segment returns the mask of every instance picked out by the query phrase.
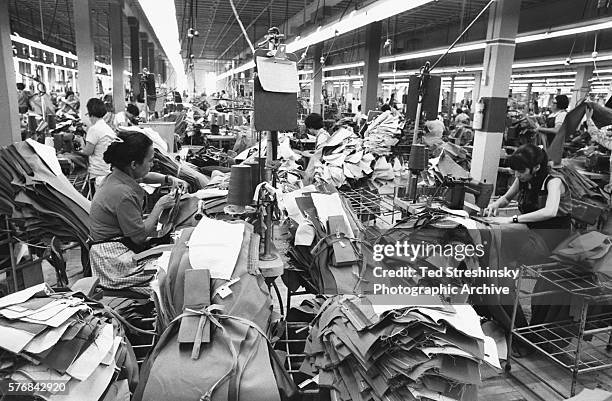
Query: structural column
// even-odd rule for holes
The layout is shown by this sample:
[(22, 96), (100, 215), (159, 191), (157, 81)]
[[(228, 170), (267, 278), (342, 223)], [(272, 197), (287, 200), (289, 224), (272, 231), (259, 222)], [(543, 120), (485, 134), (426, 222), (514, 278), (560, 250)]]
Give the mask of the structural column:
[(471, 110), (474, 111), (475, 107), (475, 104), (479, 102), (481, 89), (482, 73), (482, 72), (477, 71), (479, 72), (475, 72), (474, 77), (474, 87), (472, 93), (472, 106)]
[(452, 114), (456, 108), (454, 106), (455, 100), (454, 102), (455, 96), (455, 84), (456, 76), (452, 74), (450, 83), (449, 102), (449, 115), (453, 115)]
[(319, 43), (314, 46), (313, 79), (311, 85), (310, 101), (311, 107), (311, 112), (322, 114), (322, 81), (323, 75), (321, 59), (323, 50), (323, 43)]
[[(95, 97), (96, 93), (95, 88), (95, 71), (94, 60), (95, 62), (93, 40), (91, 26), (91, 17), (90, 12), (91, 8), (91, 0), (81, 0), (74, 7), (74, 21), (76, 45), (76, 53), (78, 60), (78, 82), (81, 104), (85, 106), (89, 99)], [(80, 115), (82, 120), (86, 112), (86, 107), (80, 107)]]
[(113, 86), (113, 106), (116, 113), (126, 108), (125, 107), (124, 72), (123, 37), (123, 33), (122, 29), (123, 25), (123, 0), (114, 0), (109, 5), (109, 24), (111, 47), (112, 80)]
[(569, 109), (574, 108), (577, 102), (584, 98), (590, 91), (590, 80), (593, 75), (593, 64), (581, 65), (583, 66), (576, 67), (577, 72), (573, 90), (572, 91), (572, 95), (570, 100)]
[(134, 17), (128, 17), (128, 24), (130, 28), (130, 48), (131, 70), (131, 90), (135, 97), (140, 93), (138, 73), (140, 72), (140, 47), (139, 28), (139, 24), (138, 20)]
[(362, 112), (366, 114), (371, 110), (375, 110), (377, 105), (377, 100), (379, 81), (379, 63), (381, 43), (382, 23), (379, 21), (367, 25), (366, 30), (365, 59), (362, 105)]
[(10, 27), (8, 8), (8, 1), (0, 1), (0, 103), (4, 106), (0, 108), (0, 146), (7, 146), (13, 143), (21, 140), (20, 129), (20, 125), (17, 95), (15, 66), (13, 60), (13, 56), (12, 45), (10, 37), (11, 32)]
[[(148, 48), (148, 34), (144, 32), (140, 32), (141, 56), (141, 67), (142, 69), (147, 68), (148, 70), (149, 66), (148, 61), (149, 57)], [(137, 71), (137, 73), (143, 72), (141, 71)]]
[(471, 169), (472, 178), (488, 184), (496, 184), (497, 173), (506, 117), (508, 93), (511, 76), (515, 50), (515, 41), (518, 25), (521, 0), (498, 0), (490, 7), (487, 34), (487, 42), (484, 55), (483, 74), (480, 96), (485, 105), (484, 117), (482, 129), (475, 132)]
[(149, 72), (155, 74), (156, 72), (155, 51), (155, 44), (151, 42), (148, 42), (148, 66)]

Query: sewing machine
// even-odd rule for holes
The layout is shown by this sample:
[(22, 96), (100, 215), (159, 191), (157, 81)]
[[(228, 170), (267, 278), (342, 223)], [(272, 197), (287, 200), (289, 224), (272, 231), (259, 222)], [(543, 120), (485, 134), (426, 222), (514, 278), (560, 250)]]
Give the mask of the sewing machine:
[(446, 199), (449, 209), (463, 210), (464, 206), (466, 192), (474, 195), (476, 204), (481, 210), (487, 207), (493, 193), (494, 188), (493, 184), (487, 184), (471, 179), (457, 179), (449, 177), (440, 185), (448, 188)]

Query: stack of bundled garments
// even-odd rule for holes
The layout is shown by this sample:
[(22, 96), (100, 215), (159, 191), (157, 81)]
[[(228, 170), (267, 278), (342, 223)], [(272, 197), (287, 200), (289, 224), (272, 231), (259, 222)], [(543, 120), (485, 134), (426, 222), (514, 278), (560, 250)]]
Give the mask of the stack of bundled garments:
[(364, 228), (347, 200), (329, 185), (317, 187), (312, 185), (289, 193), (285, 193), (279, 201), (279, 207), (287, 213), (291, 238), (291, 245), (287, 252), (291, 262), (297, 268), (288, 272), (282, 277), (290, 291), (294, 291), (301, 285), (311, 292), (317, 294), (336, 294), (362, 292), (374, 282), (372, 270), (372, 248), (362, 239)]
[(324, 145), (321, 151), (314, 154), (306, 171), (306, 182), (311, 182), (314, 178), (319, 179), (338, 188), (346, 184), (354, 187), (365, 178), (370, 178), (373, 186), (377, 187), (381, 185), (380, 181), (394, 180), (393, 168), (384, 157), (377, 157), (375, 152), (365, 146), (365, 141), (356, 136), (352, 130), (342, 127), (336, 131)]
[(327, 300), (312, 324), (304, 352), (306, 356), (300, 371), (318, 377), (319, 386), (333, 388), (341, 400), (460, 400), (470, 401), (477, 399), (477, 386), (481, 383), (480, 368), (484, 362), (500, 369), (495, 341), (482, 332), (479, 317), (471, 306), (433, 303), (429, 306), (388, 306), (374, 305), (368, 298), (351, 296), (336, 296)]
[[(89, 401), (127, 399), (137, 383), (138, 369), (131, 345), (124, 336), (123, 327), (109, 310), (96, 303), (86, 302), (75, 293), (54, 293), (45, 283), (40, 285), (0, 298), (0, 379), (14, 381), (24, 386), (18, 389), (21, 395), (30, 394), (29, 399), (36, 398), (52, 401)], [(30, 383), (30, 391), (21, 392), (27, 388)]]
[(214, 170), (211, 177), (211, 181), (207, 187), (196, 192), (192, 195), (202, 201), (202, 210), (208, 215), (215, 215), (223, 212), (225, 207), (227, 204), (228, 189), (226, 189), (229, 181), (229, 174), (222, 173)]
[(204, 217), (194, 229), (184, 229), (171, 254), (167, 270), (159, 272), (158, 283), (153, 285), (157, 299), (160, 328), (164, 332), (141, 370), (141, 381), (134, 395), (133, 401), (176, 400), (219, 400), (280, 401), (282, 395), (291, 396), (296, 389), (267, 338), (273, 327), (272, 301), (267, 286), (259, 268), (259, 235), (255, 234), (251, 225), (241, 222), (229, 223)]
[(370, 124), (366, 132), (363, 144), (364, 149), (377, 155), (391, 155), (391, 147), (396, 145), (400, 140), (394, 136), (400, 135), (400, 116), (390, 111), (386, 111), (373, 120)]
[(90, 202), (79, 193), (62, 173), (60, 165), (55, 155), (55, 149), (29, 139), (0, 149), (0, 212), (19, 223), (19, 229), (30, 238), (49, 238), (54, 236), (71, 241), (77, 240), (85, 247), (88, 236)]
[(205, 187), (208, 183), (208, 178), (198, 171), (196, 166), (186, 162), (172, 160), (171, 157), (158, 149), (155, 149), (154, 160), (154, 166), (152, 171), (167, 175), (175, 176), (187, 182), (192, 191), (196, 191)]

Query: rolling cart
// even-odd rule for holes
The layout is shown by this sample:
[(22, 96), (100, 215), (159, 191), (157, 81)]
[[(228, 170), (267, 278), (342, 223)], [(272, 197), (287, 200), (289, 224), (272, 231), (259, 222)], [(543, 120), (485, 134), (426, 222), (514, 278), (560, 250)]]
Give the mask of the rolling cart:
[[(511, 364), (515, 362), (561, 396), (566, 398), (561, 389), (555, 388), (537, 372), (530, 369), (518, 359), (512, 359), (512, 340), (518, 339), (528, 346), (536, 350), (553, 362), (571, 373), (570, 397), (575, 395), (578, 376), (582, 374), (612, 368), (612, 291), (611, 282), (599, 283), (591, 272), (586, 271), (581, 267), (554, 262), (540, 265), (522, 266), (517, 281), (510, 333), (508, 339), (508, 359), (505, 367), (506, 373), (511, 374)], [(519, 328), (514, 326), (520, 299), (548, 296), (558, 294), (563, 300), (573, 300), (570, 309), (576, 311), (574, 319), (531, 325)], [(547, 283), (550, 290), (534, 293), (521, 292), (521, 281), (528, 278), (534, 278)]]

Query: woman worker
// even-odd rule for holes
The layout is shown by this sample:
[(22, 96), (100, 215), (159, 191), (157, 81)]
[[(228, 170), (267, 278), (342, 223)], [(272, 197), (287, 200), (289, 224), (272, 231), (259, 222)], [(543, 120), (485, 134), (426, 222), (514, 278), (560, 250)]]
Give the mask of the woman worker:
[[(562, 175), (549, 167), (547, 153), (539, 147), (532, 144), (525, 144), (518, 148), (509, 158), (509, 164), (515, 175), (515, 180), (504, 196), (493, 202), (485, 211), (485, 215), (496, 215), (499, 208), (506, 206), (512, 199), (517, 198), (520, 214), (497, 221), (503, 224), (523, 223), (528, 226), (532, 234), (538, 236), (541, 241), (530, 241), (529, 236), (524, 236), (526, 246), (522, 247), (521, 257), (523, 262), (529, 264), (543, 263), (560, 242), (569, 237), (571, 230), (571, 199), (569, 188)], [(555, 320), (567, 313), (567, 308), (555, 302), (551, 302), (552, 298), (543, 299), (535, 297), (531, 301), (536, 301), (532, 306), (532, 325)], [(544, 291), (546, 287), (545, 281), (538, 281), (534, 292)], [(543, 246), (532, 246), (539, 243)]]
[(88, 157), (89, 161), (89, 165), (88, 169), (90, 184), (90, 191), (93, 195), (101, 184), (103, 179), (110, 173), (110, 167), (104, 160), (103, 155), (110, 143), (117, 137), (113, 130), (103, 119), (107, 112), (106, 107), (102, 100), (95, 98), (90, 98), (86, 104), (87, 114), (91, 122), (91, 126), (87, 129), (85, 147), (78, 153)]
[(148, 283), (153, 276), (145, 274), (144, 269), (140, 267), (132, 260), (132, 256), (147, 248), (147, 238), (156, 232), (158, 222), (163, 210), (173, 206), (174, 198), (169, 194), (160, 198), (147, 218), (143, 218), (143, 206), (145, 194), (138, 182), (148, 174), (153, 163), (154, 153), (152, 141), (144, 134), (137, 132), (125, 132), (118, 135), (117, 139), (110, 143), (104, 154), (104, 161), (112, 167), (112, 172), (104, 181), (101, 187), (94, 197), (91, 205), (90, 220), (90, 236), (92, 240), (90, 251), (90, 259), (93, 276), (99, 278), (102, 287), (108, 289), (130, 289), (137, 292), (148, 293)]
[(552, 112), (548, 117), (546, 121), (546, 127), (542, 127), (538, 126), (536, 130), (540, 134), (542, 143), (546, 149), (552, 141), (562, 125), (567, 114), (567, 108), (569, 105), (569, 98), (565, 95), (557, 95), (552, 103)]
[(315, 145), (315, 150), (321, 149), (330, 138), (330, 134), (325, 130), (322, 115), (315, 113), (310, 113), (304, 121), (305, 126), (307, 130), (310, 134), (315, 136), (316, 140)]

